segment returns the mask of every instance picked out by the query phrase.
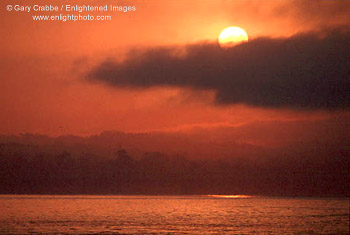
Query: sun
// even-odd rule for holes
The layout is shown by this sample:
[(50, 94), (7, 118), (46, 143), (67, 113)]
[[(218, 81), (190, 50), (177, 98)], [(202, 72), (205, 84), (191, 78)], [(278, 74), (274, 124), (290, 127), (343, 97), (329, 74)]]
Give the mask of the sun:
[(248, 40), (248, 36), (245, 30), (239, 27), (227, 27), (229, 28), (225, 28), (220, 34), (218, 40), (220, 46), (224, 48), (229, 48), (241, 43), (249, 41)]

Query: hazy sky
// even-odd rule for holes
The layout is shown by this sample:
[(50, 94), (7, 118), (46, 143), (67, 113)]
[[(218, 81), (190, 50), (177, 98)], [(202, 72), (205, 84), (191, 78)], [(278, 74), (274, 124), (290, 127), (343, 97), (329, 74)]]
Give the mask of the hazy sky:
[[(191, 132), (199, 128), (210, 131), (223, 128), (229, 130), (241, 127), (240, 131), (244, 129), (242, 141), (269, 145), (273, 139), (279, 138), (281, 123), (288, 126), (300, 122), (304, 123), (302, 130), (288, 132), (288, 141), (296, 141), (301, 134), (308, 141), (313, 141), (315, 126), (318, 131), (327, 123), (327, 128), (319, 133), (338, 138), (346, 136), (342, 131), (349, 126), (349, 66), (349, 27), (350, 3), (342, 1), (174, 1), (90, 1), (75, 1), (74, 4), (119, 4), (136, 6), (136, 11), (128, 13), (111, 13), (113, 21), (97, 22), (34, 22), (30, 14), (6, 11), (5, 3), (1, 2), (0, 27), (0, 134), (37, 133), (57, 136), (66, 134), (87, 135), (99, 133), (105, 130), (115, 130), (127, 132), (172, 131)], [(224, 51), (217, 44), (217, 37), (224, 28), (233, 25), (245, 29), (249, 36), (249, 43)], [(265, 138), (254, 123), (265, 123), (270, 134)], [(48, 1), (27, 1), (17, 1), (21, 4), (48, 4)], [(185, 50), (185, 55), (178, 57), (172, 56), (175, 50)], [(53, 5), (61, 5), (63, 1), (49, 1)]]

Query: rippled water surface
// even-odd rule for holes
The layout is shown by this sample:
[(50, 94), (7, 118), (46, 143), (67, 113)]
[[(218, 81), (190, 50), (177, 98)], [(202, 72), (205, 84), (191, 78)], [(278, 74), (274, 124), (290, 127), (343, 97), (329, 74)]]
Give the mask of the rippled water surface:
[(2, 195), (0, 199), (0, 234), (7, 234), (89, 234), (94, 233), (101, 234), (349, 234), (349, 199), (313, 198), (276, 198), (254, 197), (247, 198), (200, 196), (26, 196)]

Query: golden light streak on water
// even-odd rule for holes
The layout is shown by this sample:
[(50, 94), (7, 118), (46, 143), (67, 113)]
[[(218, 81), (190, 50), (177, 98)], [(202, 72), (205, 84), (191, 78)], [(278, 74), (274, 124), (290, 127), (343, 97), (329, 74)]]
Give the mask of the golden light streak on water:
[(249, 195), (206, 195), (210, 197), (221, 198), (250, 198), (254, 196)]

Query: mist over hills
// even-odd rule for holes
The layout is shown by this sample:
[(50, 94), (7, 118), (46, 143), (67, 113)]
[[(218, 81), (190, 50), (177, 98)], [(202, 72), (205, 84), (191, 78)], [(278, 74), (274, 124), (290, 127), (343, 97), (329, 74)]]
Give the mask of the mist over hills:
[(333, 143), (321, 146), (318, 142), (298, 143), (288, 141), (289, 145), (269, 146), (257, 145), (236, 141), (221, 132), (220, 136), (210, 135), (208, 131), (198, 131), (190, 134), (172, 133), (151, 133), (135, 134), (109, 131), (87, 137), (71, 136), (50, 137), (42, 135), (25, 134), (17, 136), (0, 136), (0, 194), (13, 194), (246, 194), (296, 196), (350, 196), (349, 186), (350, 180), (349, 174), (350, 156), (348, 141), (335, 138)]
[(215, 137), (205, 136), (200, 137), (195, 133), (191, 134), (154, 132), (148, 133), (127, 133), (115, 131), (105, 131), (98, 135), (93, 135), (84, 137), (71, 135), (51, 137), (45, 135), (29, 134), (14, 135), (8, 136), (4, 135), (0, 136), (0, 143), (18, 143), (26, 145), (31, 145), (38, 146), (40, 149), (51, 152), (70, 151), (76, 154), (91, 153), (99, 155), (103, 157), (112, 157), (114, 152), (121, 149), (125, 149), (137, 158), (141, 157), (146, 152), (161, 152), (173, 155), (182, 155), (191, 158), (198, 158), (202, 159), (211, 158), (228, 158), (239, 155), (241, 157), (250, 156), (262, 151), (262, 147), (246, 143), (240, 143), (230, 139), (224, 140), (219, 140)]

